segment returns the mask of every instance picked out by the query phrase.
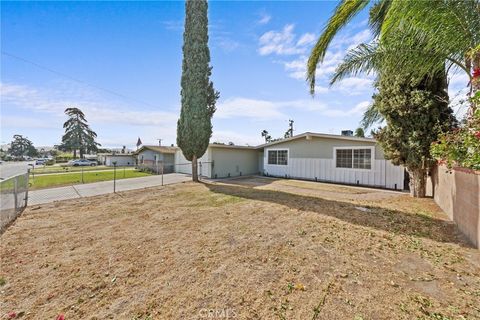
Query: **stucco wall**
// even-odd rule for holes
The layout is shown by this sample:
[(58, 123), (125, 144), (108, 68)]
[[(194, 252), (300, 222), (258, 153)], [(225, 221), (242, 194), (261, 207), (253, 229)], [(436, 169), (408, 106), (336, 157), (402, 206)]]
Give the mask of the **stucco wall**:
[(445, 166), (440, 166), (434, 172), (432, 179), (434, 187), (434, 200), (442, 209), (448, 215), (450, 219), (456, 223), (459, 229), (470, 241), (476, 248), (480, 248), (480, 172), (458, 168), (449, 171)]
[(259, 174), (258, 157), (259, 151), (252, 149), (236, 149), (232, 148), (210, 147), (213, 163), (212, 174), (212, 178), (222, 178), (230, 176), (233, 177), (243, 175)]

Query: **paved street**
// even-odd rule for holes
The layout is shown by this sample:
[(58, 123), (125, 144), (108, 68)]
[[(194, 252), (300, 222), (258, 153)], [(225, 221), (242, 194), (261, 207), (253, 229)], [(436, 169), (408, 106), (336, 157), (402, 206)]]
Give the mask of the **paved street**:
[(28, 164), (34, 163), (30, 161), (30, 162), (24, 161), (26, 162), (3, 162), (0, 166), (0, 178), (1, 180), (6, 179), (13, 176), (25, 173), (27, 172), (29, 167)]
[[(70, 186), (46, 189), (33, 191), (29, 191), (28, 205), (34, 205), (53, 202), (54, 201), (72, 199), (99, 195), (111, 193), (113, 192), (113, 181), (104, 181), (95, 183), (81, 184)], [(162, 179), (160, 175), (117, 180), (116, 183), (116, 191), (125, 191), (152, 187), (161, 185)], [(191, 177), (184, 174), (173, 173), (164, 175), (164, 185), (172, 184), (191, 180)]]

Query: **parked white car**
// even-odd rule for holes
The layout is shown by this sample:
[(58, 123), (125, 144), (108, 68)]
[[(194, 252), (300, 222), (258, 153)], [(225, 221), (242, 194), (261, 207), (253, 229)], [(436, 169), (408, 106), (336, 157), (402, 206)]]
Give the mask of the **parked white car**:
[(47, 161), (47, 159), (36, 159), (35, 164), (36, 165), (45, 165)]
[(94, 166), (98, 165), (94, 162), (86, 159), (79, 159), (75, 160), (70, 160), (68, 164), (71, 166)]

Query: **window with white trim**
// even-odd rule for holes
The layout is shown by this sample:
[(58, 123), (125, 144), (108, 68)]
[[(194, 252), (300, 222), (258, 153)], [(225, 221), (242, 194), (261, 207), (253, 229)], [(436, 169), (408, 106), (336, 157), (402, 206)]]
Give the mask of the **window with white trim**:
[(336, 149), (336, 167), (339, 168), (364, 169), (371, 169), (372, 157), (372, 149), (368, 148), (368, 149), (357, 148), (353, 149), (345, 149)]
[(268, 153), (268, 164), (271, 165), (288, 165), (288, 150), (269, 150)]

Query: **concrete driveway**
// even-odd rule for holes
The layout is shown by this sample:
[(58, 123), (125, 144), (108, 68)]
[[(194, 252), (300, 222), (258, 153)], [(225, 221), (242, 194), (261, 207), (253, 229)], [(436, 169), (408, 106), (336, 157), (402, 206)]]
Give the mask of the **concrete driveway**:
[[(113, 193), (113, 181), (104, 181), (95, 183), (83, 184), (39, 190), (29, 191), (28, 201), (28, 205), (34, 205), (54, 202), (55, 201), (87, 197), (111, 193)], [(144, 177), (116, 180), (116, 191), (125, 191), (153, 187), (162, 185), (162, 177), (158, 175)], [(183, 182), (191, 180), (191, 176), (177, 173), (172, 173), (163, 175), (163, 184), (165, 185)]]

